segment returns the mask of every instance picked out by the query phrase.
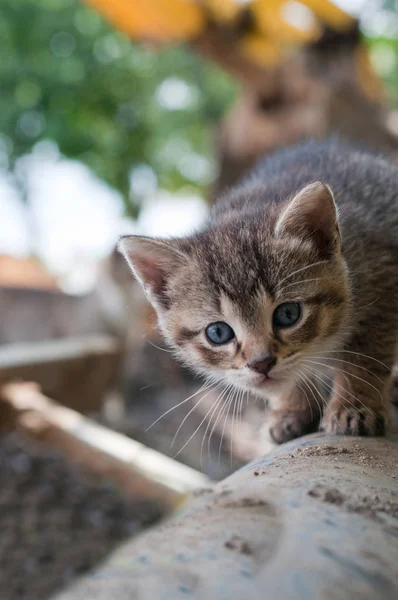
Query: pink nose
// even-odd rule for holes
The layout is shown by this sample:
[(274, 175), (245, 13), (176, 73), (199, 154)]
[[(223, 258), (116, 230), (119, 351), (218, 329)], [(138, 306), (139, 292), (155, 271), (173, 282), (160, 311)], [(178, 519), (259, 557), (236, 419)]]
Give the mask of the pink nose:
[(256, 358), (247, 365), (252, 370), (256, 372), (267, 376), (269, 372), (275, 364), (277, 360), (268, 352)]

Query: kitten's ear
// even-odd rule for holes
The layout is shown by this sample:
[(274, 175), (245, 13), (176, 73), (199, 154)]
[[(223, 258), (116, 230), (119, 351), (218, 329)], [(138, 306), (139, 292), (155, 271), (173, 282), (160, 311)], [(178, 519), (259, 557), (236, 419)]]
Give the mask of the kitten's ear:
[(166, 289), (169, 278), (182, 266), (188, 262), (188, 257), (177, 248), (177, 244), (175, 240), (164, 240), (134, 235), (123, 237), (119, 243), (118, 249), (125, 257), (133, 273), (143, 287), (149, 299), (155, 304), (159, 304), (165, 307), (167, 306)]
[(283, 210), (278, 219), (274, 231), (276, 236), (280, 237), (286, 235), (312, 240), (323, 255), (329, 255), (338, 249), (341, 241), (338, 220), (337, 209), (330, 186), (318, 181), (308, 185), (298, 192)]

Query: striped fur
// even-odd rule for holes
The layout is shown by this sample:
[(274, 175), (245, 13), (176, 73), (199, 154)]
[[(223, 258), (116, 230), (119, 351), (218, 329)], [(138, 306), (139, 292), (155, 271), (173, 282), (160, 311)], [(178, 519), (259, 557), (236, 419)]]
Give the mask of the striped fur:
[[(261, 162), (249, 178), (218, 202), (202, 230), (184, 238), (160, 240), (131, 236), (121, 241), (121, 249), (157, 311), (161, 330), (179, 358), (196, 371), (236, 385), (268, 400), (272, 410), (269, 421), (271, 437), (280, 442), (314, 429), (322, 417), (317, 398), (331, 396), (321, 427), (336, 433), (374, 435), (385, 432), (388, 394), (398, 338), (398, 169), (385, 159), (331, 141), (322, 143), (310, 143), (286, 150)], [(289, 329), (274, 328), (272, 317), (275, 307), (284, 302), (299, 302), (302, 307), (302, 319)], [(205, 328), (216, 321), (226, 321), (235, 332), (235, 339), (224, 346), (214, 346), (206, 339)], [(248, 364), (266, 352), (272, 353), (276, 361), (267, 379), (249, 369)]]

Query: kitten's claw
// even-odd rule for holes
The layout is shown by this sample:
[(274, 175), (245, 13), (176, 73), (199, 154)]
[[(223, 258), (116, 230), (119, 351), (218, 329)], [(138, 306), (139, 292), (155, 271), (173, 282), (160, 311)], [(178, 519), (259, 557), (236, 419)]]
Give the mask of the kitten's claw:
[(316, 430), (318, 425), (318, 421), (313, 421), (308, 411), (304, 410), (293, 411), (275, 410), (270, 412), (267, 423), (268, 427), (268, 431), (271, 438), (275, 443), (280, 444), (301, 436), (312, 432)]
[(320, 429), (322, 431), (339, 435), (370, 436), (380, 436), (385, 434), (387, 423), (387, 415), (384, 410), (374, 411), (368, 411), (359, 409), (347, 408), (340, 406), (337, 410), (332, 407), (329, 407), (322, 421)]

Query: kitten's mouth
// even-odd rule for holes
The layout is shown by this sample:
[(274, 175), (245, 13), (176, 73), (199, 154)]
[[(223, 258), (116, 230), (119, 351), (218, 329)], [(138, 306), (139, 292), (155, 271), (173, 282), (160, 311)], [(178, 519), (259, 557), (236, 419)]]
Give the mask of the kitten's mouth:
[(269, 387), (273, 384), (277, 383), (278, 380), (273, 376), (269, 374), (267, 375), (264, 374), (260, 375), (258, 380), (255, 385), (257, 387), (263, 388), (264, 387)]

